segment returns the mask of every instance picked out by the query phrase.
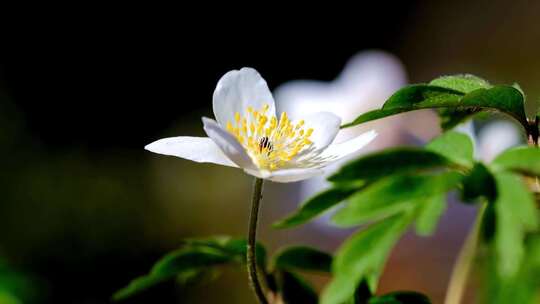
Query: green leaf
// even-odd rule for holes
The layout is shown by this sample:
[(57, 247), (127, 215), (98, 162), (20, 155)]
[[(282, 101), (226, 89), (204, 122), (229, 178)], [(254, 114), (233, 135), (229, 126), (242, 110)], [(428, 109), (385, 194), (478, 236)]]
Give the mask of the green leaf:
[(387, 257), (391, 249), (400, 237), (405, 231), (412, 219), (411, 213), (405, 213), (387, 219), (372, 225), (365, 229), (355, 234), (347, 240), (346, 240), (338, 251), (332, 265), (334, 277), (322, 293), (321, 304), (340, 304), (354, 297), (356, 288), (364, 278), (375, 275), (377, 278), (382, 271)]
[(329, 180), (336, 183), (343, 183), (358, 180), (374, 180), (391, 175), (402, 173), (431, 170), (448, 166), (452, 166), (452, 162), (438, 153), (419, 148), (413, 148), (407, 147), (405, 148), (393, 148), (369, 154), (351, 162), (342, 167), (339, 171), (330, 177)]
[(455, 171), (438, 174), (410, 175), (404, 175), (390, 176), (374, 183), (349, 197), (348, 204), (337, 212), (332, 218), (333, 222), (341, 226), (351, 226), (381, 219), (409, 209), (415, 207), (417, 203), (427, 197), (438, 194), (444, 193), (457, 186), (463, 176)]
[(438, 153), (455, 163), (459, 164), (463, 166), (470, 167), (474, 160), (474, 148), (472, 140), (465, 134), (453, 131), (448, 131), (436, 138), (426, 145), (426, 150)]
[(452, 108), (442, 108), (438, 110), (438, 114), (440, 119), (440, 125), (442, 130), (445, 131), (451, 130), (460, 124), (471, 118), (482, 110), (479, 108), (470, 108), (459, 110)]
[(484, 278), (484, 283), (485, 287), (483, 293), (482, 303), (498, 304), (517, 303), (533, 304), (538, 303), (538, 297), (540, 290), (540, 234), (536, 233), (527, 235), (525, 246), (526, 250), (519, 272), (515, 275), (511, 277), (500, 277), (497, 272), (495, 260), (490, 256), (481, 260), (487, 265)]
[(471, 203), (482, 197), (486, 198), (489, 202), (495, 200), (497, 194), (496, 190), (496, 186), (495, 179), (491, 173), (486, 166), (481, 163), (476, 163), (471, 171), (467, 174), (463, 180), (462, 201)]
[(441, 107), (444, 105), (448, 106), (453, 105), (457, 105), (464, 94), (454, 90), (423, 84), (417, 84), (404, 87), (392, 95), (385, 103), (381, 109), (367, 112), (361, 115), (351, 122), (342, 126), (342, 128), (351, 127), (366, 122), (405, 112), (422, 109)]
[(488, 89), (492, 87), (487, 81), (479, 77), (469, 74), (462, 74), (458, 75), (443, 76), (435, 79), (430, 82), (430, 85), (441, 87), (454, 90), (463, 93), (469, 93), (475, 90), (480, 89)]
[(498, 155), (492, 163), (494, 170), (509, 170), (514, 171), (528, 175), (533, 175), (540, 176), (540, 149), (533, 147), (518, 147), (507, 150)]
[(418, 235), (427, 236), (432, 235), (435, 230), (440, 217), (444, 212), (446, 208), (446, 194), (442, 193), (428, 197), (419, 203), (419, 209), (415, 224), (416, 231)]
[(273, 224), (273, 228), (288, 228), (303, 224), (323, 214), (323, 213), (341, 202), (355, 191), (351, 189), (338, 187), (324, 191), (309, 199), (304, 203), (301, 206), (295, 213)]
[(314, 289), (310, 286), (311, 285), (298, 275), (294, 273), (286, 271), (280, 271), (277, 273), (278, 279), (278, 289), (282, 298), (284, 303), (291, 304), (299, 303), (314, 304), (318, 304), (318, 296)]
[(116, 301), (124, 299), (164, 281), (174, 278), (175, 276), (187, 273), (191, 274), (195, 271), (201, 270), (209, 266), (220, 265), (231, 261), (231, 256), (227, 255), (220, 251), (212, 248), (205, 248), (196, 250), (188, 249), (184, 249), (178, 250), (167, 255), (162, 259), (156, 263), (149, 274), (135, 279), (126, 287), (120, 290), (113, 295), (113, 299)]
[(273, 264), (275, 269), (286, 270), (301, 270), (306, 271), (327, 272), (331, 271), (330, 266), (331, 268), (332, 257), (331, 255), (313, 248), (302, 246), (295, 246), (286, 248), (275, 255)]
[(535, 207), (534, 199), (520, 177), (510, 173), (504, 173), (502, 172), (495, 175), (497, 190), (497, 198), (495, 202), (496, 223), (495, 232), (495, 248), (497, 255), (497, 269), (502, 278), (513, 276), (518, 270), (524, 255), (524, 239), (526, 231), (531, 231), (538, 228), (538, 213)]
[[(165, 281), (170, 280), (176, 277), (183, 283), (189, 283), (197, 279), (205, 278), (205, 274), (209, 273), (210, 267), (223, 265), (231, 262), (238, 263), (245, 263), (245, 258), (247, 245), (245, 240), (239, 239), (232, 239), (229, 237), (214, 237), (206, 239), (189, 239), (184, 241), (184, 247), (166, 255), (156, 263), (148, 274), (135, 279), (124, 288), (120, 290), (113, 295), (113, 300), (118, 301), (134, 295), (142, 291)], [(257, 260), (262, 270), (266, 268), (266, 253), (263, 245), (257, 244), (256, 249)]]
[(386, 294), (381, 296), (375, 297), (370, 299), (368, 303), (371, 304), (430, 304), (431, 302), (428, 297), (420, 293), (411, 291), (397, 291), (399, 292), (394, 292)]
[(398, 91), (388, 99), (381, 109), (368, 112), (363, 114), (356, 118), (353, 122), (343, 125), (342, 128), (351, 127), (361, 123), (405, 112), (422, 109), (433, 108), (450, 108), (461, 111), (467, 109), (495, 110), (513, 117), (525, 127), (527, 123), (524, 107), (524, 98), (520, 91), (510, 86), (497, 86), (487, 89), (483, 88), (472, 91), (465, 95), (461, 92), (455, 90), (423, 84), (408, 86)]

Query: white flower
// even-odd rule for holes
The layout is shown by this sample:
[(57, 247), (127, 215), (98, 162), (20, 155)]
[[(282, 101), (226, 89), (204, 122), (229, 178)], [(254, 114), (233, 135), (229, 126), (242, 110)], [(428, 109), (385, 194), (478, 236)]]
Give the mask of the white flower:
[[(329, 112), (320, 112), (311, 114), (299, 119), (291, 120), (286, 112), (282, 112), (278, 119), (273, 97), (265, 81), (256, 70), (249, 68), (227, 72), (219, 81), (213, 95), (213, 109), (216, 120), (204, 117), (202, 119), (207, 137), (188, 137), (184, 136), (160, 139), (146, 146), (145, 149), (156, 153), (180, 157), (198, 162), (206, 162), (241, 168), (248, 174), (277, 182), (293, 182), (309, 178), (323, 173), (323, 168), (336, 161), (362, 148), (376, 137), (376, 131), (370, 131), (345, 142), (337, 144), (333, 143), (341, 124), (341, 118)], [(298, 113), (290, 113), (292, 117), (298, 117)]]

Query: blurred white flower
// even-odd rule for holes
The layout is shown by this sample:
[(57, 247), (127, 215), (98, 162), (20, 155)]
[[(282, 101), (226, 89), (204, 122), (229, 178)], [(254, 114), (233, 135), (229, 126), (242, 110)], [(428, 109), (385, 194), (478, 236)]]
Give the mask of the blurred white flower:
[(279, 120), (276, 115), (276, 108), (273, 97), (265, 81), (256, 70), (249, 68), (227, 72), (219, 81), (213, 95), (213, 109), (216, 120), (203, 117), (204, 130), (209, 137), (189, 137), (185, 136), (161, 139), (146, 146), (145, 149), (156, 153), (175, 156), (198, 162), (208, 162), (228, 166), (241, 168), (250, 175), (278, 182), (293, 182), (309, 178), (323, 173), (323, 168), (344, 157), (359, 150), (373, 140), (376, 135), (376, 131), (369, 131), (347, 141), (337, 144), (333, 142), (339, 131), (342, 119), (337, 115), (329, 112), (319, 111), (307, 113), (294, 111), (300, 109), (291, 109), (290, 113), (295, 119), (290, 119), (286, 111), (282, 111)]
[[(319, 111), (326, 111), (331, 112), (343, 118), (344, 122), (348, 122), (367, 111), (380, 108), (387, 99), (396, 91), (407, 83), (407, 78), (403, 66), (397, 58), (387, 53), (380, 51), (366, 51), (358, 54), (351, 58), (340, 75), (333, 82), (325, 82), (310, 80), (297, 80), (288, 82), (275, 89), (274, 93), (278, 108), (288, 112), (307, 114)], [(436, 135), (439, 131), (437, 118), (432, 111), (420, 111), (395, 116), (372, 122), (351, 128), (342, 130), (336, 139), (337, 143), (362, 133), (367, 129), (375, 129), (380, 136), (367, 149), (353, 155), (333, 165), (327, 173), (334, 171), (345, 161), (357, 156), (366, 151), (379, 149), (405, 142), (412, 139), (422, 142)], [(324, 177), (319, 176), (299, 183), (299, 200), (302, 201), (329, 186)]]
[(478, 130), (474, 126), (472, 121), (467, 122), (456, 127), (456, 130), (464, 133), (470, 136), (473, 141), (475, 149), (475, 158), (483, 161), (489, 163), (500, 153), (510, 148), (524, 143), (517, 126), (509, 121), (497, 120), (488, 123)]

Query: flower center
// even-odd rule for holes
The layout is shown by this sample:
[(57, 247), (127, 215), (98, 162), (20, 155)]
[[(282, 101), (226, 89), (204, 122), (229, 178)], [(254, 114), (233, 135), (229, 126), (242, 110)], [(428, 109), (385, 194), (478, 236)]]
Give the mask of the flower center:
[(310, 148), (313, 144), (309, 138), (313, 132), (313, 128), (305, 129), (303, 119), (293, 124), (284, 111), (279, 118), (279, 122), (275, 116), (266, 115), (270, 106), (264, 104), (263, 108), (258, 111), (249, 106), (244, 117), (238, 112), (235, 113), (235, 122), (227, 121), (226, 130), (233, 134), (246, 150), (255, 163), (260, 168), (270, 170), (286, 167), (294, 157), (299, 157), (302, 152)]

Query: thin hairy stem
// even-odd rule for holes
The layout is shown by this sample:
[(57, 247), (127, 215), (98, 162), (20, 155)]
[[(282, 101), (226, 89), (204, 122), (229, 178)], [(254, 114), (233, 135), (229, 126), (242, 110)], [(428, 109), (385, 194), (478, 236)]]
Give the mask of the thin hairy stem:
[(255, 178), (253, 186), (252, 202), (249, 223), (248, 232), (247, 255), (246, 253), (247, 270), (250, 284), (255, 293), (260, 304), (267, 304), (268, 302), (259, 279), (257, 266), (256, 247), (257, 228), (260, 203), (262, 199), (263, 180), (259, 178)]

